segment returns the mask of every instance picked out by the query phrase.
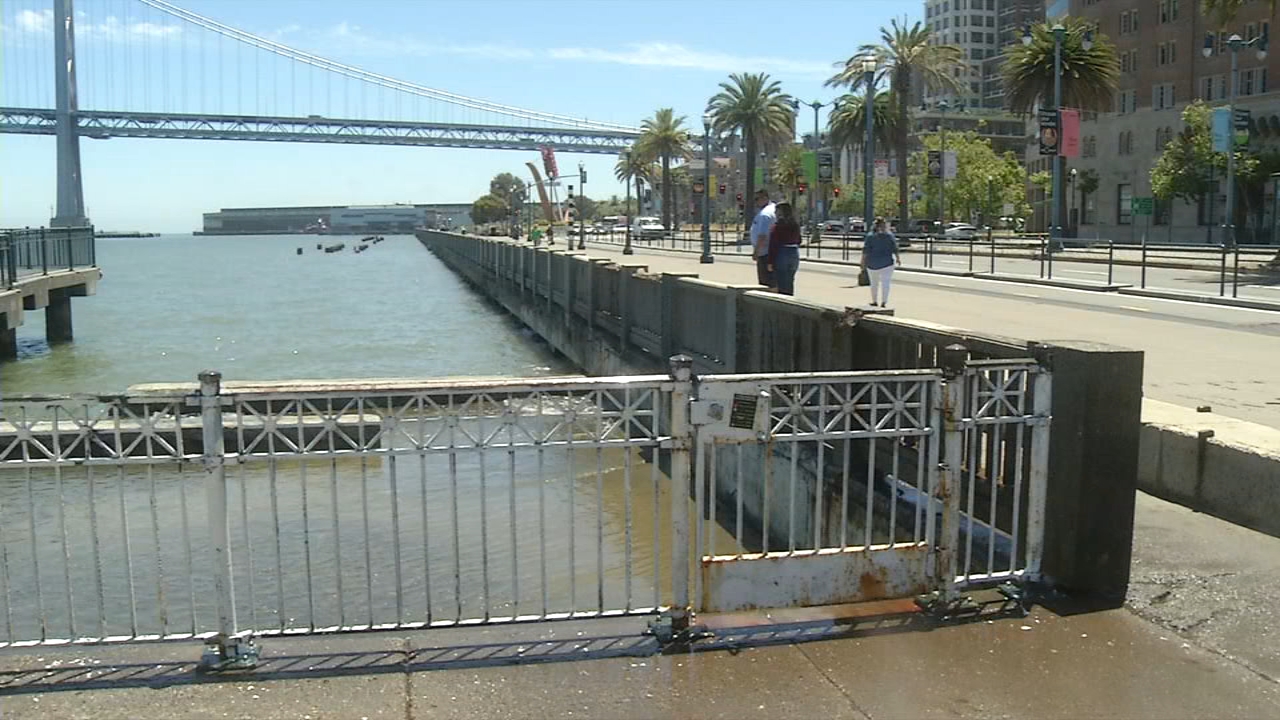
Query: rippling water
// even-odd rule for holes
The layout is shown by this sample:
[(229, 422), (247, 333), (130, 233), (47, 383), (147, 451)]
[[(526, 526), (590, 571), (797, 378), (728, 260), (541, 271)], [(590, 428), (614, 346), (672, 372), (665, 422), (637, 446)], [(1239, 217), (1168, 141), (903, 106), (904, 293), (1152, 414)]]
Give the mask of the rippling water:
[[(168, 235), (155, 238), (98, 240), (98, 258), (104, 274), (95, 297), (73, 299), (75, 343), (51, 348), (44, 342), (43, 312), (27, 312), (19, 334), (21, 361), (0, 364), (0, 392), (113, 392), (141, 382), (190, 381), (203, 369), (219, 369), (226, 379), (253, 379), (473, 375), (532, 375), (574, 372), (520, 326), (470, 290), (410, 235), (395, 235), (357, 255), (351, 249), (359, 237), (273, 236), (202, 237)], [(329, 255), (315, 249), (317, 243), (346, 242), (346, 251)]]

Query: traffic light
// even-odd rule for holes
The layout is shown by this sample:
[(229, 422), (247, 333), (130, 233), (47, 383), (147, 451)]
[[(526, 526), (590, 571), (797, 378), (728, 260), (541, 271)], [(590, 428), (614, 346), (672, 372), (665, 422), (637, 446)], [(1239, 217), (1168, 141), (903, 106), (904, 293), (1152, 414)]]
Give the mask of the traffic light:
[(839, 186), (835, 186), (832, 190), (833, 192), (833, 196), (837, 198), (840, 196), (841, 191)]
[(798, 190), (799, 194), (804, 194), (807, 189), (807, 184), (802, 182), (798, 184)]
[(724, 183), (720, 183), (718, 187), (718, 194), (723, 196), (726, 192), (726, 186)]
[(736, 200), (739, 205), (741, 205), (743, 201), (743, 195), (740, 191), (736, 196)]

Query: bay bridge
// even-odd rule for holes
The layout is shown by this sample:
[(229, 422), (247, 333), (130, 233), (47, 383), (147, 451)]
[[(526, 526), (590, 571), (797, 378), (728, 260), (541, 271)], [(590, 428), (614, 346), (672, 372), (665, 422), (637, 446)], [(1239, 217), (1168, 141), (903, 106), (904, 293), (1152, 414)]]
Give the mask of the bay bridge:
[(3, 15), (3, 75), (0, 79), (0, 133), (57, 136), (57, 201), (53, 227), (87, 226), (78, 139), (153, 138), (328, 143), (488, 149), (535, 150), (549, 146), (564, 152), (616, 154), (630, 146), (641, 133), (638, 127), (528, 109), (461, 95), (398, 79), (311, 54), (259, 34), (243, 31), (162, 0), (20, 0), (6, 3)]

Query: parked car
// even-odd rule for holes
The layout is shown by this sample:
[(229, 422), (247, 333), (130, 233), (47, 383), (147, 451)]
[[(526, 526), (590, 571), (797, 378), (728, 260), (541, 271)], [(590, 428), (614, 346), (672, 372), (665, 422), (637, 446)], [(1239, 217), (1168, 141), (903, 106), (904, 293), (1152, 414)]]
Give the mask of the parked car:
[(846, 226), (844, 222), (837, 220), (830, 220), (822, 223), (822, 232), (829, 234), (844, 234)]
[(947, 224), (944, 234), (946, 239), (970, 240), (974, 239), (979, 235), (976, 227), (967, 223), (952, 222)]
[(607, 223), (602, 221), (594, 223), (591, 229), (591, 233), (597, 235), (610, 235), (614, 230), (614, 225), (611, 223)]
[(632, 228), (632, 237), (642, 240), (659, 240), (665, 237), (666, 231), (659, 218), (655, 217), (639, 217), (635, 219)]

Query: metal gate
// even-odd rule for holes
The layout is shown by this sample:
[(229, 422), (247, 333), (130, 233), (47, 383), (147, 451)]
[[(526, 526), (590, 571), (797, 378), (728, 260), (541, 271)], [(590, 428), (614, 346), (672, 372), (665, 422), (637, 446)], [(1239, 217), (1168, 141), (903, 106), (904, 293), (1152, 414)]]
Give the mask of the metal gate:
[(964, 361), (961, 355), (946, 370), (705, 377), (698, 381), (690, 417), (695, 428), (696, 554), (701, 560), (693, 594), (698, 611), (721, 611), (844, 603), (936, 593), (942, 600), (955, 600), (962, 589), (1038, 577), (1042, 550), (1049, 440), (1050, 374), (1031, 361)]
[(1037, 575), (1043, 535), (1048, 439), (1049, 375), (1030, 362), (970, 363), (932, 370), (693, 377), (690, 359), (680, 357), (668, 376), (248, 384), (222, 387), (217, 373), (202, 373), (199, 387), (154, 389), (131, 396), (9, 398), (0, 411), (0, 646), (205, 638), (214, 650), (211, 666), (252, 664), (254, 636), (666, 613), (675, 627), (697, 612), (825, 604), (939, 592), (952, 597), (965, 588)]

